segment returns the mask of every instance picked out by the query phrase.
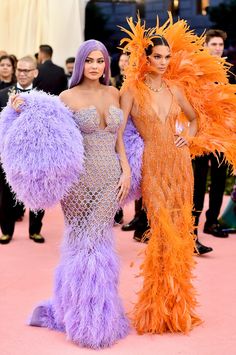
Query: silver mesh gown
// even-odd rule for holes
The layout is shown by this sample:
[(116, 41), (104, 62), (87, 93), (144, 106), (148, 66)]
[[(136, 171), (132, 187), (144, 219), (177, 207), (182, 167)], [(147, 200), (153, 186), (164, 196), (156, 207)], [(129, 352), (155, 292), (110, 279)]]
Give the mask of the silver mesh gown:
[(31, 317), (30, 325), (41, 326), (66, 332), (69, 339), (84, 347), (98, 348), (110, 346), (128, 333), (129, 325), (117, 292), (119, 267), (113, 244), (114, 237), (112, 231), (115, 212), (118, 208), (117, 193), (117, 186), (121, 173), (120, 163), (115, 150), (117, 132), (122, 120), (122, 111), (114, 106), (110, 106), (105, 129), (100, 128), (100, 119), (95, 107), (93, 106), (75, 112), (74, 116), (77, 124), (82, 133), (84, 141), (85, 157), (84, 170), (77, 183), (75, 183), (61, 203), (65, 219), (65, 233), (62, 248), (61, 261), (56, 271), (55, 290), (52, 300), (40, 304), (34, 311)]

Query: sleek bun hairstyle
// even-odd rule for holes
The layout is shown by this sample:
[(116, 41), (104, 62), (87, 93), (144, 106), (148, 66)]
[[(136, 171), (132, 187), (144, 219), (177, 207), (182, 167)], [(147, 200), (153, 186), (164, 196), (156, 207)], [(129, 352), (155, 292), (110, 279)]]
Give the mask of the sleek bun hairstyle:
[(151, 55), (152, 53), (153, 46), (154, 47), (158, 45), (165, 46), (166, 46), (170, 48), (169, 44), (166, 39), (162, 36), (160, 34), (160, 36), (153, 38), (152, 41), (153, 44), (150, 44), (145, 50), (147, 56)]

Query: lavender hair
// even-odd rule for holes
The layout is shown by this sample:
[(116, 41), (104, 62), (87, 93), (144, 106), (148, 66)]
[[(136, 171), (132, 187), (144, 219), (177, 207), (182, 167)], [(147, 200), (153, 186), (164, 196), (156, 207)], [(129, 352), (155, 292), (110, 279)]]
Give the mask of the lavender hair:
[(110, 64), (109, 55), (107, 50), (103, 43), (99, 41), (93, 39), (85, 41), (81, 46), (80, 46), (76, 56), (74, 68), (71, 80), (70, 87), (71, 88), (79, 84), (80, 84), (83, 79), (83, 76), (85, 60), (92, 51), (101, 51), (104, 57), (105, 63), (104, 77), (100, 78), (101, 83), (107, 85), (109, 84), (110, 78)]

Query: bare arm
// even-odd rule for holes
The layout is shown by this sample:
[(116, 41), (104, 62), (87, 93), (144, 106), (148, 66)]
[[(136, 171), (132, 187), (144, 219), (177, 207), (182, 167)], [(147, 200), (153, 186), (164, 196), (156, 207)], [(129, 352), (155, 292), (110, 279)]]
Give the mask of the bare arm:
[[(198, 127), (196, 114), (193, 108), (187, 99), (184, 93), (179, 88), (175, 87), (173, 90), (173, 93), (177, 99), (179, 105), (184, 113), (186, 117), (189, 121), (190, 122), (188, 132), (188, 137), (190, 138), (195, 136), (197, 132)], [(185, 138), (180, 135), (177, 135), (177, 139), (176, 139), (175, 143), (177, 147), (181, 147), (184, 145), (188, 144), (188, 139), (186, 136)]]
[(132, 110), (134, 100), (133, 97), (132, 93), (128, 90), (124, 90), (126, 91), (121, 92), (120, 99), (120, 105), (124, 115), (124, 121), (122, 126), (124, 131), (125, 128), (127, 123), (128, 117)]
[(59, 96), (60, 99), (64, 104), (69, 106), (69, 96), (70, 98), (69, 91), (70, 93), (69, 89), (62, 91)]
[(120, 181), (118, 185), (118, 188), (120, 188), (119, 192), (118, 197), (121, 203), (126, 196), (127, 196), (129, 188), (130, 188), (131, 172), (127, 158), (124, 145), (123, 136), (124, 130), (126, 126), (128, 117), (132, 107), (132, 101), (127, 94), (128, 93), (123, 93), (120, 98), (121, 109), (123, 110), (124, 118), (123, 122), (118, 132), (118, 134), (116, 144), (116, 150), (119, 155), (120, 161), (121, 166), (123, 174), (122, 175)]

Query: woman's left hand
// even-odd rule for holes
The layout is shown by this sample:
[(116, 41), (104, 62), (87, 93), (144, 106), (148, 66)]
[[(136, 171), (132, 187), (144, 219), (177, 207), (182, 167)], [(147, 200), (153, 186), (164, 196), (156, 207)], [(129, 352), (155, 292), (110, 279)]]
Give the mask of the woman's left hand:
[(121, 204), (123, 200), (124, 201), (127, 196), (128, 195), (131, 183), (131, 175), (127, 175), (123, 173), (122, 173), (117, 187), (119, 190), (117, 197), (118, 200)]
[(180, 148), (186, 145), (188, 146), (189, 144), (188, 140), (184, 137), (177, 134), (175, 134), (176, 139), (175, 140), (174, 142), (177, 148), (178, 147)]

